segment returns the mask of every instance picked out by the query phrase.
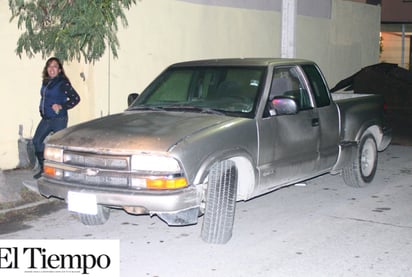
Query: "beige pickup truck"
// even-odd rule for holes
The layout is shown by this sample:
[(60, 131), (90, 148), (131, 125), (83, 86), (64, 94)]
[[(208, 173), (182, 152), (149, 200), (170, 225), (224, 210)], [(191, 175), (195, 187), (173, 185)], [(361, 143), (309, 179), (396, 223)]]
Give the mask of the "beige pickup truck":
[(311, 61), (295, 59), (260, 58), (256, 59), (230, 59), (193, 61), (174, 64), (167, 68), (138, 96), (129, 95), (130, 105), (124, 112), (100, 118), (71, 127), (56, 133), (48, 141), (45, 152), (44, 175), (38, 182), (40, 193), (46, 197), (56, 197), (66, 200), (69, 210), (78, 214), (81, 222), (90, 225), (106, 223), (111, 209), (122, 209), (131, 214), (156, 215), (170, 225), (188, 225), (197, 223), (199, 217), (203, 216), (201, 238), (208, 243), (225, 243), (231, 238), (237, 201), (245, 201), (286, 186), (328, 173), (342, 175), (347, 184), (354, 187), (362, 187), (372, 182), (377, 168), (378, 152), (384, 150), (391, 142), (391, 133), (384, 123), (383, 99), (377, 95), (337, 94), (333, 99), (323, 76), (317, 65)]

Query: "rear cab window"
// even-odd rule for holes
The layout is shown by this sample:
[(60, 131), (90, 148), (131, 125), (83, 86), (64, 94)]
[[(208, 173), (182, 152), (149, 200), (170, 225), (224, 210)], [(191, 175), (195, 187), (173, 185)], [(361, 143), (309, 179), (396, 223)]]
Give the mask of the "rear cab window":
[(326, 82), (321, 74), (319, 70), (315, 65), (311, 64), (307, 64), (301, 66), (306, 75), (314, 97), (315, 98), (315, 102), (317, 107), (322, 107), (330, 105), (331, 102), (329, 94), (329, 91), (326, 85)]

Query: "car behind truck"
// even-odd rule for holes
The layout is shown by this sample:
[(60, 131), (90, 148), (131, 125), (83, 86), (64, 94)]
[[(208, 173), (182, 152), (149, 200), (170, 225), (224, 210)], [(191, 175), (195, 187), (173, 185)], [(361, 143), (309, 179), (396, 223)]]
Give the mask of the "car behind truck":
[(208, 243), (226, 243), (231, 238), (237, 201), (246, 201), (271, 191), (327, 173), (342, 175), (346, 184), (353, 187), (363, 187), (372, 182), (377, 168), (378, 151), (383, 151), (391, 142), (391, 133), (384, 121), (383, 99), (378, 95), (357, 95), (345, 93), (331, 95), (322, 73), (314, 62), (297, 59), (260, 58), (256, 59), (229, 59), (193, 61), (174, 64), (166, 69), (137, 97), (129, 95), (129, 107), (123, 112), (76, 125), (56, 133), (48, 141), (45, 151), (44, 173), (38, 184), (40, 193), (46, 197), (56, 197), (66, 200), (69, 210), (78, 214), (81, 222), (88, 225), (103, 224), (109, 219), (110, 209), (124, 209), (127, 213), (157, 215), (169, 225), (188, 225), (197, 223), (199, 217), (203, 216), (201, 238)]

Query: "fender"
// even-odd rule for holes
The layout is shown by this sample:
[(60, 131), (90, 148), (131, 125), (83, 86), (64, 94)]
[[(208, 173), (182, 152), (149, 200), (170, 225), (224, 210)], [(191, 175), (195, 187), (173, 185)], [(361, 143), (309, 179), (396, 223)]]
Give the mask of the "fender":
[(223, 152), (218, 153), (214, 153), (208, 156), (203, 162), (201, 166), (198, 170), (194, 180), (194, 185), (200, 185), (204, 183), (207, 178), (207, 176), (212, 165), (220, 161), (229, 159), (235, 162), (236, 166), (238, 169), (239, 179), (238, 177), (237, 201), (250, 199), (257, 183), (259, 183), (257, 179), (259, 175), (256, 170), (256, 166), (253, 165), (252, 158), (250, 154), (246, 150), (237, 148), (239, 149), (229, 149)]

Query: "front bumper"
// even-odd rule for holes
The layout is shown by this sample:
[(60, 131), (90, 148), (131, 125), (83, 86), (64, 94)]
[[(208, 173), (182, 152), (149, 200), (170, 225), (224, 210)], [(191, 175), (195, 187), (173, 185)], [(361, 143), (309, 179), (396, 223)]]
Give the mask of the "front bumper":
[(170, 213), (177, 213), (188, 210), (199, 209), (201, 198), (201, 191), (195, 186), (190, 186), (185, 188), (173, 190), (141, 190), (119, 189), (95, 187), (86, 187), (83, 185), (79, 185), (48, 179), (43, 177), (38, 180), (39, 193), (48, 198), (55, 197), (67, 200), (68, 191), (92, 194), (96, 196), (97, 204), (118, 208), (122, 208), (126, 210), (135, 207), (143, 213), (155, 214)]

